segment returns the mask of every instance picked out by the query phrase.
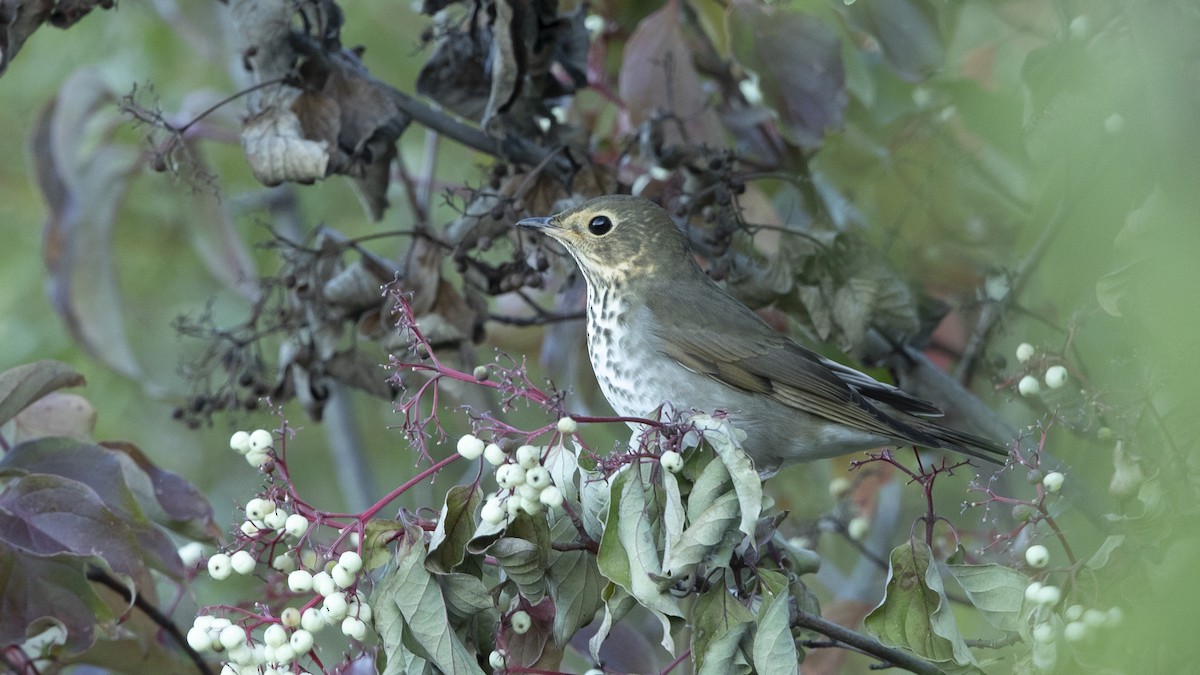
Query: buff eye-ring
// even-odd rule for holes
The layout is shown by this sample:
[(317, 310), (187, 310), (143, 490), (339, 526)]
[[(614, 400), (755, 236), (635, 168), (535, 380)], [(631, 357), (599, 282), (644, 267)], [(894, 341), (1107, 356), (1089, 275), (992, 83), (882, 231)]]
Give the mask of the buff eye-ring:
[(590, 233), (596, 236), (602, 236), (613, 230), (613, 224), (610, 218), (603, 215), (592, 218), (588, 224), (588, 229)]

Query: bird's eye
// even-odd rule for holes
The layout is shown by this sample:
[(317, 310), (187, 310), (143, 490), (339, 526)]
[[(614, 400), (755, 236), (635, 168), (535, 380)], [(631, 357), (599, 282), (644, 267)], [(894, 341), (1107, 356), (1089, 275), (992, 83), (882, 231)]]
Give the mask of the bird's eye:
[(588, 225), (588, 229), (590, 233), (596, 236), (603, 236), (612, 230), (613, 224), (609, 217), (601, 215), (592, 218)]

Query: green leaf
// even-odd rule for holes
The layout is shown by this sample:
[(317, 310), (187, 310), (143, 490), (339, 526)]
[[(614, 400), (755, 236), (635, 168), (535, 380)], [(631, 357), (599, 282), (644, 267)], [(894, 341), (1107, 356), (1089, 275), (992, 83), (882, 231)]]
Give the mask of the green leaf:
[(731, 490), (709, 506), (682, 534), (676, 544), (665, 551), (663, 562), (664, 573), (675, 578), (686, 576), (701, 562), (714, 558), (723, 551), (724, 558), (712, 560), (712, 567), (727, 567), (732, 548), (743, 538), (733, 525), (739, 520), (737, 495)]
[(579, 491), (576, 485), (576, 477), (580, 472), (577, 456), (579, 445), (577, 443), (575, 451), (568, 450), (564, 445), (559, 444), (550, 448), (542, 463), (550, 474), (554, 485), (558, 487), (567, 501), (576, 502), (579, 498)]
[(520, 594), (532, 603), (538, 602), (544, 595), (546, 588), (546, 568), (548, 547), (541, 547), (535, 543), (521, 538), (505, 536), (499, 539), (487, 549), (488, 554), (494, 557), (501, 568), (517, 586)]
[(952, 564), (947, 567), (981, 615), (992, 625), (1002, 630), (1018, 632), (1023, 628), (1026, 622), (1022, 620), (1021, 611), (1025, 588), (1029, 582), (1028, 578), (1016, 570), (996, 564), (971, 565), (963, 564)]
[(778, 114), (783, 130), (792, 142), (807, 147), (820, 146), (826, 131), (842, 127), (847, 99), (840, 41), (829, 24), (816, 17), (798, 12), (751, 2), (733, 2), (728, 5), (727, 24), (734, 57), (744, 68), (757, 74), (764, 99)]
[(769, 583), (763, 583), (763, 601), (758, 611), (758, 619), (753, 642), (752, 657), (756, 672), (760, 675), (791, 674), (798, 672), (799, 655), (789, 626), (790, 610), (790, 597), (787, 579), (780, 574), (769, 570), (761, 570), (760, 573), (765, 582), (770, 578)]
[(1119, 534), (1117, 535), (1109, 535), (1089, 560), (1087, 561), (1086, 566), (1091, 569), (1096, 570), (1101, 569), (1107, 565), (1112, 553), (1122, 545), (1126, 539), (1126, 535)]
[(692, 648), (696, 674), (729, 672), (742, 639), (749, 631), (755, 620), (754, 616), (719, 583), (697, 598), (690, 617), (693, 625)]
[(425, 567), (426, 547), (422, 530), (406, 526), (395, 555), (395, 567), (386, 574), (376, 588), (372, 601), (377, 613), (376, 626), (382, 639), (387, 665), (383, 675), (393, 675), (410, 672), (416, 665), (413, 656), (427, 661), (445, 673), (481, 673), (475, 658), (455, 632), (448, 630), (450, 619), (442, 589)]
[(555, 612), (553, 627), (553, 636), (557, 645), (564, 646), (573, 638), (579, 629), (591, 623), (602, 604), (601, 591), (605, 582), (592, 555), (584, 551), (566, 551), (558, 554), (547, 572), (550, 596), (553, 601)]
[(594, 662), (601, 662), (599, 652), (614, 624), (619, 621), (636, 605), (636, 601), (618, 585), (614, 583), (608, 583), (601, 592), (601, 597), (605, 611), (602, 621), (596, 632), (589, 640), (589, 650)]
[(942, 39), (938, 31), (936, 14), (925, 0), (888, 0), (884, 2), (865, 1), (853, 3), (845, 9), (854, 27), (875, 37), (885, 58), (903, 79), (912, 82), (920, 81), (934, 74), (942, 65), (944, 58)]
[(432, 572), (442, 574), (448, 573), (460, 564), (463, 560), (467, 543), (471, 538), (475, 529), (473, 515), (481, 499), (480, 488), (477, 482), (467, 485), (458, 485), (448, 489), (438, 523), (431, 536), (426, 566)]
[(581, 508), (580, 518), (583, 522), (584, 529), (593, 540), (600, 540), (603, 536), (610, 498), (610, 483), (600, 472), (585, 471), (581, 470), (580, 475), (579, 495)]
[(753, 541), (757, 522), (761, 511), (763, 498), (762, 481), (754, 467), (753, 461), (742, 449), (737, 430), (725, 420), (718, 420), (706, 415), (692, 417), (691, 421), (704, 431), (705, 441), (712, 446), (725, 465), (733, 484), (740, 508), (740, 520), (738, 529)]
[(931, 563), (931, 550), (922, 542), (913, 540), (896, 547), (890, 554), (889, 576), (884, 601), (864, 619), (864, 626), (886, 644), (907, 649), (922, 657), (935, 662), (975, 666), (974, 658), (960, 635), (936, 566)]
[(460, 621), (473, 618), (481, 613), (494, 608), (494, 602), (487, 586), (480, 579), (473, 575), (460, 573), (437, 574), (436, 579), (441, 587), (447, 608), (452, 616)]
[(399, 533), (404, 532), (404, 524), (398, 521), (379, 518), (373, 518), (367, 522), (364, 531), (363, 542), (364, 570), (371, 571), (379, 568), (389, 563), (392, 558), (389, 546)]
[(34, 363), (18, 366), (0, 373), (0, 425), (5, 424), (33, 402), (56, 390), (66, 387), (84, 386), (85, 382), (84, 377), (66, 364), (51, 360), (43, 360)]
[(655, 529), (661, 518), (654, 505), (647, 500), (647, 494), (654, 490), (647, 476), (649, 467), (632, 465), (613, 478), (611, 490), (618, 498), (610, 500), (607, 523), (597, 557), (600, 572), (608, 579), (621, 586), (643, 606), (670, 616), (684, 617), (677, 598), (661, 591), (654, 579), (663, 575), (658, 548), (659, 542)]

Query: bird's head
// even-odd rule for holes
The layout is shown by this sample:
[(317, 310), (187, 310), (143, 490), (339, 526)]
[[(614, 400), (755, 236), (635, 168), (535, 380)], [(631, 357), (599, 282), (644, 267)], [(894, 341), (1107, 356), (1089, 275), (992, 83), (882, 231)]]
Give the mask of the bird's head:
[(635, 282), (653, 275), (672, 276), (695, 264), (684, 236), (676, 227), (666, 211), (652, 202), (634, 196), (612, 195), (596, 198), (551, 217), (527, 218), (517, 222), (520, 226), (538, 230), (560, 242), (575, 259), (590, 284), (603, 286), (616, 282)]

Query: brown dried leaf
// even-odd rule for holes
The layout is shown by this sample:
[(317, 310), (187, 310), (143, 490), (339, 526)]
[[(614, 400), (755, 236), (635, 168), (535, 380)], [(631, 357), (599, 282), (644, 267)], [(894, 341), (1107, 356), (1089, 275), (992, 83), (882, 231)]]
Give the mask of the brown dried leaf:
[[(311, 183), (327, 176), (330, 158), (329, 143), (322, 140), (311, 140), (304, 136), (302, 123), (299, 116), (286, 108), (272, 107), (261, 110), (247, 120), (241, 133), (243, 150), (255, 178), (265, 185), (272, 186), (285, 182)], [(313, 115), (312, 110), (306, 110), (306, 114)]]
[(103, 9), (109, 9), (116, 5), (115, 0), (59, 0), (55, 2), (48, 2), (44, 0), (0, 0), (0, 76), (4, 73), (8, 65), (31, 34), (44, 23), (48, 22), (57, 28), (65, 29), (70, 27), (97, 6)]

